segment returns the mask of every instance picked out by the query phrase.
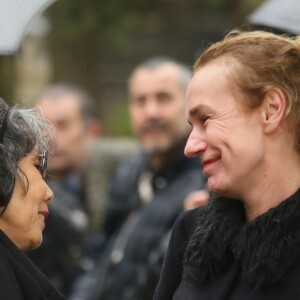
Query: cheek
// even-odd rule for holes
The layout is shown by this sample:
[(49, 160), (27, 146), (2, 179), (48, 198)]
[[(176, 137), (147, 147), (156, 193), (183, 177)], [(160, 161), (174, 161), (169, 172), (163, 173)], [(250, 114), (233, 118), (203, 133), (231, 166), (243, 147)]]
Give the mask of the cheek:
[(135, 111), (135, 112), (130, 114), (131, 123), (132, 129), (136, 132), (138, 132), (140, 128), (143, 123), (144, 119), (142, 114), (140, 114)]
[(23, 189), (18, 179), (16, 181), (12, 196), (10, 200), (9, 204), (6, 209), (5, 214), (9, 211), (12, 214), (19, 214), (19, 211), (23, 209), (24, 201), (26, 197), (26, 190)]
[(30, 201), (38, 204), (44, 200), (45, 199), (46, 199), (47, 190), (47, 186), (41, 176), (38, 170), (36, 170), (35, 178), (30, 185), (26, 194), (26, 198)]
[(208, 123), (206, 129), (206, 136), (208, 145), (218, 148), (229, 144), (230, 134), (228, 134), (228, 130), (227, 130), (223, 127), (219, 126), (218, 124)]
[(84, 142), (85, 136), (82, 131), (77, 131), (73, 130), (75, 131), (69, 132), (69, 135), (65, 137), (61, 144), (63, 149), (68, 152), (69, 152), (71, 156), (73, 151), (79, 149), (83, 146)]
[(180, 103), (177, 103), (177, 105), (173, 103), (167, 107), (166, 107), (165, 111), (168, 112), (170, 112), (168, 113), (174, 117), (172, 118), (178, 118), (182, 119), (182, 118), (186, 119), (186, 108), (184, 100), (180, 99)]
[(264, 157), (264, 145), (263, 140), (257, 135), (247, 135), (245, 132), (244, 134), (233, 136), (223, 141), (221, 148), (223, 166), (224, 172), (223, 176), (233, 177), (237, 180), (241, 179), (250, 175), (261, 163)]
[(257, 134), (254, 129), (248, 127), (250, 126), (239, 121), (233, 122), (230, 121), (226, 122), (218, 122), (218, 120), (209, 120), (206, 127), (206, 131), (207, 139), (208, 143), (218, 147), (224, 147), (232, 150), (236, 149), (241, 148), (246, 144), (247, 146), (252, 139), (257, 137)]
[(187, 124), (189, 127), (186, 117), (185, 110), (180, 110), (176, 115), (175, 119), (176, 119), (178, 123), (183, 124)]
[(84, 135), (84, 127), (78, 124), (77, 123), (77, 127), (76, 124), (69, 130), (69, 131), (67, 135), (66, 136), (67, 138), (68, 136), (70, 140), (75, 141), (82, 139)]
[(171, 131), (177, 132), (177, 131), (181, 132), (187, 128), (190, 128), (190, 126), (187, 121), (185, 113), (180, 111), (167, 111), (164, 113), (163, 111), (160, 116), (168, 126), (168, 129)]

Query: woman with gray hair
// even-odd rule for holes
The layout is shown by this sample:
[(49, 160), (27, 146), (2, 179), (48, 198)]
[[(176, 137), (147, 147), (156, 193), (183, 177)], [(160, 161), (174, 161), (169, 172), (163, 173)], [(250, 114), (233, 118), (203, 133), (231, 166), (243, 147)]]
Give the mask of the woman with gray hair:
[(45, 227), (45, 219), (48, 214), (48, 202), (52, 200), (53, 196), (52, 192), (44, 180), (47, 168), (47, 153), (53, 149), (54, 141), (50, 124), (44, 120), (37, 109), (23, 109), (16, 107), (11, 108), (0, 98), (0, 228), (0, 268), (1, 272), (0, 285), (0, 300), (7, 300), (39, 300), (44, 299), (59, 300), (64, 298), (49, 282), (45, 275), (40, 272), (26, 256), (23, 252), (38, 247), (42, 241), (42, 232)]

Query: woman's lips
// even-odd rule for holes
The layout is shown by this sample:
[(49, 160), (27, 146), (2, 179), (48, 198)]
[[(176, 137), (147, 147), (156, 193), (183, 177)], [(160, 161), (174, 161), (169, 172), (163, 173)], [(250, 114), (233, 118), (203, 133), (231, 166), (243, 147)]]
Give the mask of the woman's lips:
[(38, 212), (38, 214), (43, 222), (45, 228), (45, 220), (49, 214), (49, 212), (47, 211), (42, 211)]
[(39, 214), (43, 216), (44, 218), (48, 218), (47, 217), (49, 214), (49, 212), (47, 211), (40, 211)]
[(220, 159), (220, 157), (217, 157), (215, 158), (203, 160), (202, 164), (203, 170), (207, 170), (209, 167)]

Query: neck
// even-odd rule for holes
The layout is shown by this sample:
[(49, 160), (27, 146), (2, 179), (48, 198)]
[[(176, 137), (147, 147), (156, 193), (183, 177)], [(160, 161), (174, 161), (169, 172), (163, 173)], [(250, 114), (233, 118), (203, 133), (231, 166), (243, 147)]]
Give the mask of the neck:
[(262, 168), (263, 172), (258, 183), (257, 184), (257, 179), (255, 185), (248, 185), (256, 188), (252, 188), (241, 198), (243, 199), (246, 212), (247, 220), (251, 221), (252, 220), (268, 211), (270, 208), (278, 206), (283, 201), (299, 189), (300, 185), (300, 163), (299, 154), (290, 149), (290, 153), (285, 153), (284, 158), (274, 160), (273, 162), (269, 160), (267, 164)]

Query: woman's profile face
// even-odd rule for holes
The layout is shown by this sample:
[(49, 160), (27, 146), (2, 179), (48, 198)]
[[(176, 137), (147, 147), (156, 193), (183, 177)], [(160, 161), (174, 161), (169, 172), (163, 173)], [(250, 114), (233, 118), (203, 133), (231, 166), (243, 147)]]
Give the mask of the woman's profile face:
[(239, 93), (235, 83), (230, 80), (228, 66), (219, 60), (208, 64), (197, 71), (191, 81), (187, 91), (187, 117), (193, 128), (186, 145), (185, 152), (186, 156), (191, 157), (198, 156), (201, 158), (203, 170), (208, 179), (208, 188), (222, 195), (235, 198), (243, 197), (243, 193), (249, 189), (263, 174), (261, 163), (264, 158), (264, 136), (262, 128), (263, 115), (259, 108), (250, 111), (245, 109), (242, 104), (241, 93)]
[[(19, 166), (26, 176), (28, 180), (28, 188), (27, 190), (22, 187), (21, 183), (17, 178), (11, 199), (6, 209), (0, 219), (0, 227), (17, 246), (19, 248), (24, 251), (30, 249), (35, 248), (41, 244), (42, 240), (42, 232), (45, 227), (45, 218), (48, 214), (48, 202), (52, 199), (53, 195), (52, 192), (42, 177), (40, 171), (38, 170), (40, 161), (37, 151), (33, 151), (19, 162)], [(26, 185), (26, 179), (24, 175), (20, 173), (20, 175)]]

